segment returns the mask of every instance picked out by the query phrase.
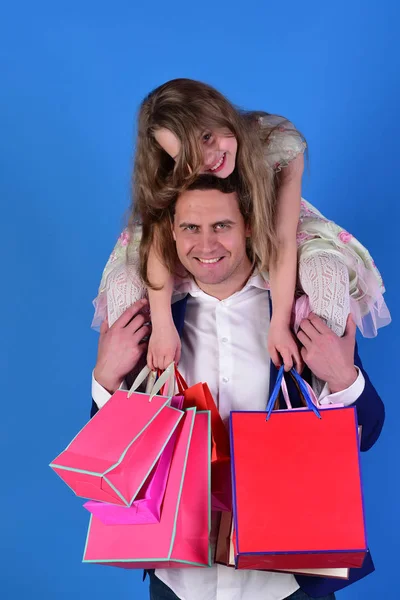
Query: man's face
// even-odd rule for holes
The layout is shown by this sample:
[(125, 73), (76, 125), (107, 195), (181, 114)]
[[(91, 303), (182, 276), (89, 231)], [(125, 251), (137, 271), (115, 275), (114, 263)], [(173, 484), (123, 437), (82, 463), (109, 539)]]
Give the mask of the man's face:
[(236, 290), (237, 284), (243, 285), (251, 270), (251, 264), (246, 253), (246, 239), (250, 234), (249, 227), (245, 223), (239, 207), (236, 193), (225, 194), (217, 190), (192, 190), (184, 193), (178, 198), (173, 225), (173, 231), (178, 256), (181, 263), (193, 276), (200, 287), (209, 294), (220, 298), (229, 296)]

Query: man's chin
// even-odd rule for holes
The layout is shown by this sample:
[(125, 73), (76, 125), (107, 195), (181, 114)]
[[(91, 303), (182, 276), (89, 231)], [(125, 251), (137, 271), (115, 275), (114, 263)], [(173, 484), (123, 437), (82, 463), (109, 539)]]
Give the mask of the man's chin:
[(216, 285), (220, 284), (227, 279), (225, 275), (218, 274), (206, 274), (202, 273), (198, 274), (197, 273), (192, 275), (194, 276), (194, 277), (197, 282), (202, 284), (205, 285)]

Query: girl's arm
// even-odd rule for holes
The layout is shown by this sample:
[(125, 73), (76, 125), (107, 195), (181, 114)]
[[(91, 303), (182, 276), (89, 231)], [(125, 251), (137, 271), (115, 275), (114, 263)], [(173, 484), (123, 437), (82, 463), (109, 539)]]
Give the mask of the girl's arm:
[(304, 169), (304, 158), (302, 152), (279, 173), (279, 184), (277, 194), (277, 221), (278, 251), (276, 260), (270, 267), (270, 281), (273, 310), (269, 335), (269, 349), (272, 360), (278, 366), (281, 362), (278, 355), (280, 354), (287, 369), (293, 366), (293, 358), (298, 370), (301, 364), (301, 358), (295, 341), (290, 331), (290, 324), (296, 284), (297, 268), (297, 245), (296, 236), (300, 212), (302, 174)]
[(171, 301), (173, 289), (173, 278), (163, 263), (156, 249), (153, 244), (150, 250), (147, 267), (148, 271), (148, 279), (157, 289), (148, 288), (149, 301), (151, 313), (152, 333), (150, 338), (147, 359), (148, 366), (153, 370), (159, 369), (163, 370), (174, 361), (178, 363), (180, 356), (180, 339), (175, 327), (172, 316), (171, 307)]

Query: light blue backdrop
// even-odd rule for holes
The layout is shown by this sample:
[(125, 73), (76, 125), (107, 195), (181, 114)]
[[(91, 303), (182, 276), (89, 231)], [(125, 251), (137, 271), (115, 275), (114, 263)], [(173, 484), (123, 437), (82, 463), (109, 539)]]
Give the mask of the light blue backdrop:
[(305, 197), (361, 239), (370, 249), (385, 278), (394, 324), (372, 341), (361, 340), (361, 351), (366, 365), (387, 406), (387, 421), (383, 437), (363, 461), (369, 537), (378, 572), (338, 597), (344, 599), (396, 599), (400, 596), (398, 572), (399, 496), (397, 439), (399, 418), (398, 376), (399, 212), (399, 80), (398, 5), (397, 0), (337, 2), (215, 2), (150, 2), (16, 2), (3, 7), (0, 22), (0, 137), (2, 230), (1, 307), (1, 489), (0, 594), (2, 599), (68, 600), (75, 598), (103, 600), (147, 598), (140, 573), (80, 564), (88, 519), (81, 503), (47, 466), (87, 419), (90, 406), (90, 377), (96, 354), (97, 336), (90, 328), (92, 305), (103, 266), (119, 232), (128, 203), (136, 108), (145, 93), (170, 78), (186, 76), (210, 82), (241, 106), (286, 114), (306, 134), (310, 149), (310, 176), (305, 178)]

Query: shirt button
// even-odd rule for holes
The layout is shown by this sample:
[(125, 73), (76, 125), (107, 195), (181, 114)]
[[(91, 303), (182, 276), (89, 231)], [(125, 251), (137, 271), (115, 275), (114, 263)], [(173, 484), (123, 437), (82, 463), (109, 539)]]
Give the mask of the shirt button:
[(224, 378), (223, 376), (222, 381), (225, 383), (229, 382), (229, 378), (225, 377)]
[(228, 338), (227, 337), (223, 337), (221, 341), (224, 343), (227, 343), (228, 342)]

